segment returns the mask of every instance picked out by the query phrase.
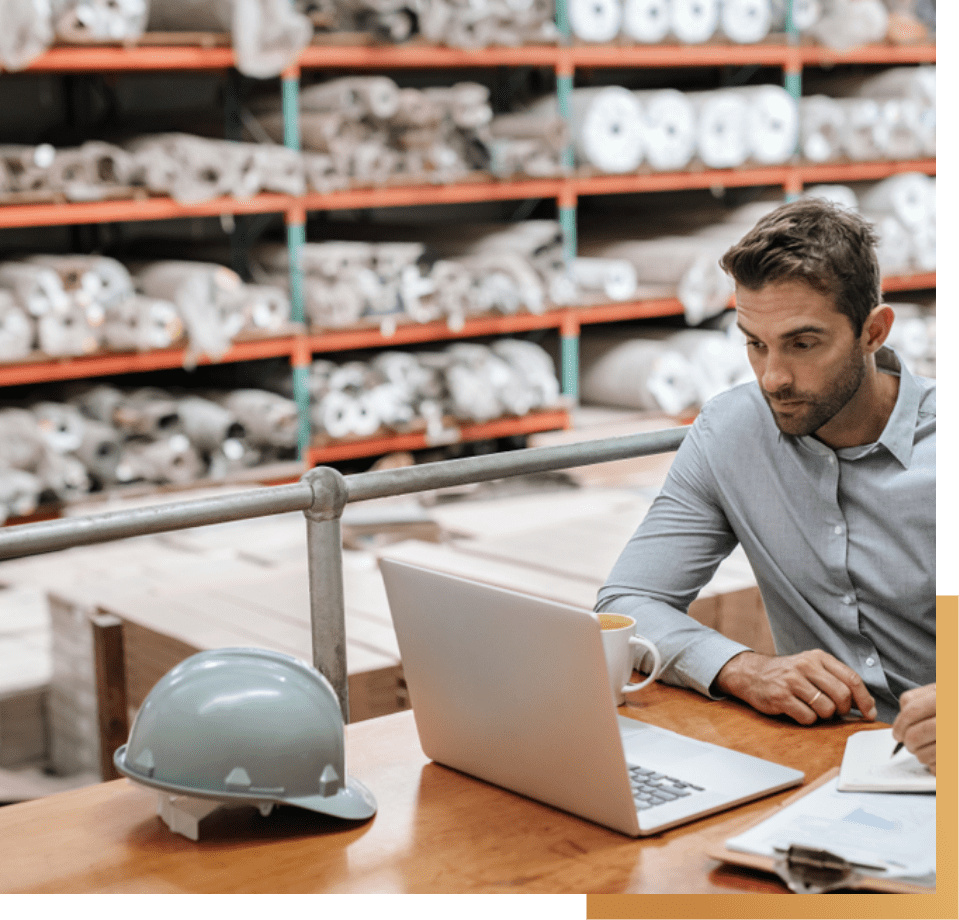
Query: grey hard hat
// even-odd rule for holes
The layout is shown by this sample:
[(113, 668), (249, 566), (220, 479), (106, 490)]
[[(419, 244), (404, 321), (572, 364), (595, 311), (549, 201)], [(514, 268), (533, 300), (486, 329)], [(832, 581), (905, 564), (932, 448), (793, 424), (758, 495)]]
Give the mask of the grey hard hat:
[(114, 763), (119, 772), (135, 781), (170, 793), (254, 804), (286, 803), (347, 819), (367, 819), (377, 811), (374, 797), (359, 781), (346, 777), (342, 710), (332, 686), (317, 670), (291, 656), (269, 650), (250, 648), (228, 648), (197, 653), (171, 669), (149, 692), (133, 723), (128, 742), (114, 753)]

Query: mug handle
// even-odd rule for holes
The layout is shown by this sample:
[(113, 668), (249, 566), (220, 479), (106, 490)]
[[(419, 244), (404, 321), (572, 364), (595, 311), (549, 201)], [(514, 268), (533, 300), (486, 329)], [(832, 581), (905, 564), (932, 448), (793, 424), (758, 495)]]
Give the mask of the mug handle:
[(630, 637), (629, 644), (632, 647), (642, 646), (653, 655), (653, 667), (650, 673), (642, 682), (636, 683), (627, 683), (621, 688), (621, 692), (628, 693), (644, 688), (655, 680), (659, 673), (661, 666), (661, 660), (659, 651), (654, 644), (647, 639), (635, 635)]

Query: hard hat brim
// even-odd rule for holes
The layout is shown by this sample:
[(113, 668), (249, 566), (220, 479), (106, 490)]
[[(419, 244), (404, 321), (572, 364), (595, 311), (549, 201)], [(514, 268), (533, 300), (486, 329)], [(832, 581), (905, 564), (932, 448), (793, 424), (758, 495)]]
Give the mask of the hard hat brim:
[(226, 790), (210, 791), (158, 780), (130, 768), (125, 759), (127, 744), (116, 749), (113, 758), (114, 765), (118, 771), (130, 780), (157, 790), (179, 795), (230, 802), (246, 802), (253, 805), (264, 803), (287, 804), (349, 820), (364, 820), (372, 817), (377, 809), (375, 799), (369, 789), (356, 778), (347, 778), (345, 786), (333, 795), (290, 796), (253, 794)]

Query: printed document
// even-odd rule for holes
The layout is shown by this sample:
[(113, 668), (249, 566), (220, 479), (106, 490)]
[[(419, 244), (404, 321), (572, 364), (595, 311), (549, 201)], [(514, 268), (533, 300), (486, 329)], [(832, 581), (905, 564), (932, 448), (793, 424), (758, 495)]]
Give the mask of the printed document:
[(841, 767), (838, 786), (841, 791), (887, 792), (936, 792), (936, 777), (912, 754), (903, 748), (893, 755), (896, 744), (891, 729), (866, 730), (855, 733), (848, 738)]
[(920, 884), (935, 885), (935, 848), (936, 844), (935, 795), (924, 794), (839, 792), (836, 777), (796, 801), (782, 808), (768, 819), (725, 843), (730, 850), (777, 858), (793, 844), (823, 849), (859, 865), (881, 867), (881, 871), (862, 870), (864, 874), (879, 877), (909, 878)]

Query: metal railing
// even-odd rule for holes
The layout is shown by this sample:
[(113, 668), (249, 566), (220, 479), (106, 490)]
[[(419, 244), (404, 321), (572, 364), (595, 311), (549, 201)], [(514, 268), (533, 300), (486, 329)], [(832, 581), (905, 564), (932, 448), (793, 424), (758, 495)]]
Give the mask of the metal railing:
[(258, 488), (239, 493), (105, 513), (0, 528), (0, 560), (120, 539), (302, 510), (306, 518), (313, 665), (330, 681), (338, 696), (345, 721), (349, 721), (342, 555), (341, 517), (346, 503), (499, 479), (519, 475), (554, 471), (677, 450), (688, 430), (688, 426), (626, 436), (441, 461), (409, 467), (345, 475), (327, 466), (309, 470), (294, 484)]

